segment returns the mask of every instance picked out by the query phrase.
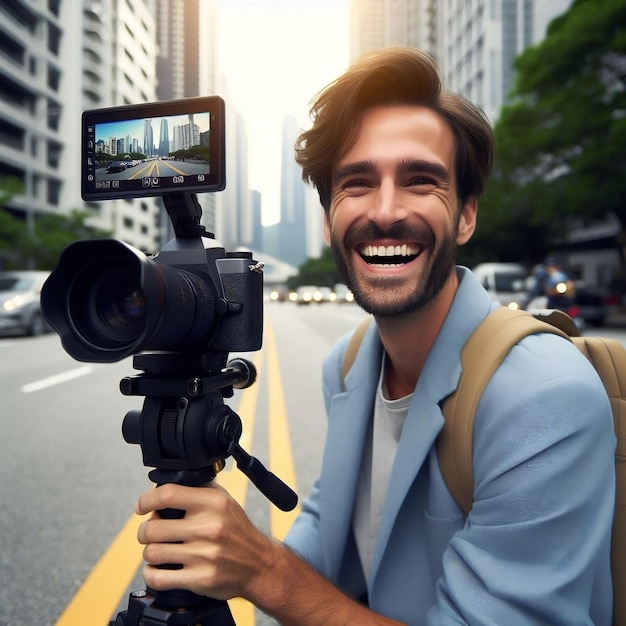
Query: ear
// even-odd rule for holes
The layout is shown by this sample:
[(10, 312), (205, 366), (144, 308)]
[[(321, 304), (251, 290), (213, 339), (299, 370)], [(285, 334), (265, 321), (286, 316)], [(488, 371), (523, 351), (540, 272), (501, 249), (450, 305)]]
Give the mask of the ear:
[(330, 246), (330, 242), (331, 238), (330, 235), (330, 231), (329, 212), (324, 209), (323, 226), (323, 232), (325, 243)]
[(467, 200), (463, 206), (459, 220), (457, 238), (457, 244), (462, 245), (468, 242), (475, 231), (477, 220), (477, 198), (474, 195)]

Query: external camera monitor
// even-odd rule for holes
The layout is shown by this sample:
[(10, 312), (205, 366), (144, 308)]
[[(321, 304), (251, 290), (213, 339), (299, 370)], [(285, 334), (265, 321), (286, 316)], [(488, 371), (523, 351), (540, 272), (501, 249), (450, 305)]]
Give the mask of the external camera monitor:
[(161, 195), (175, 193), (199, 193), (220, 191), (225, 188), (225, 124), (224, 101), (218, 96), (212, 96), (88, 110), (84, 112), (82, 118), (82, 196), (84, 200), (100, 200)]

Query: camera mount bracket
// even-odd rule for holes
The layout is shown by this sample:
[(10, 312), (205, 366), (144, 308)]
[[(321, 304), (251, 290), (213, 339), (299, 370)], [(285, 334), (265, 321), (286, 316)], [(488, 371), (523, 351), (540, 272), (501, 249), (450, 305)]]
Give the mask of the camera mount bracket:
[(207, 231), (200, 222), (202, 214), (202, 209), (195, 193), (171, 193), (162, 196), (163, 202), (170, 218), (177, 238), (185, 238), (202, 236), (214, 239), (214, 234)]

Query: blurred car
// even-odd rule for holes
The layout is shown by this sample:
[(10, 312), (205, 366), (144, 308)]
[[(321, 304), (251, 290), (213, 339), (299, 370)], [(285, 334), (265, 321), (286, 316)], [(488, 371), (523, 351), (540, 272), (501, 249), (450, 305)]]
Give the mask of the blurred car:
[(336, 299), (336, 294), (332, 291), (330, 287), (317, 287), (313, 294), (313, 300), (318, 303), (329, 302), (334, 302)]
[(296, 303), (300, 305), (305, 305), (314, 302), (314, 295), (317, 291), (317, 287), (308, 285), (298, 287), (296, 291)]
[(612, 294), (608, 289), (601, 287), (592, 287), (578, 283), (576, 286), (576, 292), (574, 298), (575, 306), (578, 306), (578, 315), (588, 324), (598, 327), (604, 325), (607, 317), (618, 310), (618, 298), (616, 294)]
[(121, 161), (113, 161), (107, 166), (106, 170), (106, 173), (112, 173), (121, 172), (125, 171), (126, 167), (126, 166), (125, 162)]
[(503, 263), (491, 262), (477, 265), (472, 272), (493, 299), (512, 309), (524, 308), (528, 301), (528, 272), (523, 265), (515, 263)]
[(288, 298), (288, 291), (284, 288), (278, 287), (270, 290), (269, 295), (269, 300), (275, 302), (285, 302)]
[(337, 303), (350, 303), (354, 302), (354, 294), (345, 284), (339, 283), (334, 286), (335, 299)]
[(42, 287), (51, 272), (37, 271), (6, 271), (0, 273), (0, 332), (21, 331), (33, 336), (38, 336), (51, 329), (42, 316), (40, 301), (40, 294)]
[[(575, 278), (567, 283), (573, 283), (573, 292), (565, 312), (572, 317), (581, 329), (589, 325), (599, 327), (604, 325), (608, 317), (619, 310), (619, 299), (617, 295), (605, 287), (588, 285), (581, 280)], [(544, 295), (530, 296), (526, 308), (531, 309), (548, 308), (548, 298)], [(527, 282), (527, 287), (529, 295), (535, 292), (535, 276), (530, 276)], [(575, 273), (565, 270), (566, 275), (571, 276)]]

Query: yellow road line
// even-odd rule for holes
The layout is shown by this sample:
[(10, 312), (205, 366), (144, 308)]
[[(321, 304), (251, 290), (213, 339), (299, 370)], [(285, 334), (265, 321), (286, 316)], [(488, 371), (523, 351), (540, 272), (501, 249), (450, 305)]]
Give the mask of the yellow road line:
[[(267, 348), (269, 393), (268, 400), (268, 420), (270, 467), (271, 471), (275, 474), (295, 491), (297, 491), (296, 476), (293, 460), (287, 413), (274, 333), (271, 325), (268, 321), (265, 328), (265, 340)], [(300, 509), (299, 504), (292, 512), (283, 512), (272, 505), (270, 514), (272, 535), (282, 541), (291, 526)]]
[(144, 519), (133, 514), (104, 554), (94, 569), (90, 573), (77, 593), (56, 622), (56, 626), (85, 626), (87, 618), (90, 624), (107, 624), (118, 606), (123, 595), (131, 583), (142, 560), (142, 547), (137, 541), (136, 537), (138, 524)]
[[(142, 547), (136, 540), (137, 527), (143, 518), (133, 514), (93, 569), (54, 626), (83, 626), (87, 615), (92, 624), (107, 624), (121, 601), (142, 562)], [(259, 379), (266, 356), (268, 361), (268, 402), (270, 469), (292, 488), (296, 490), (296, 480), (282, 382), (273, 330), (266, 319), (266, 346), (255, 363)], [(242, 392), (237, 411), (243, 423), (243, 431), (240, 443), (245, 450), (250, 450), (251, 446), (258, 396), (258, 382)], [(231, 460), (232, 467), (219, 473), (218, 480), (240, 504), (244, 507), (249, 483), (247, 477), (235, 467)], [(237, 626), (253, 626), (255, 621), (253, 604), (238, 598), (228, 602)], [(299, 509), (286, 514), (271, 506), (271, 534), (279, 539), (283, 538)]]

